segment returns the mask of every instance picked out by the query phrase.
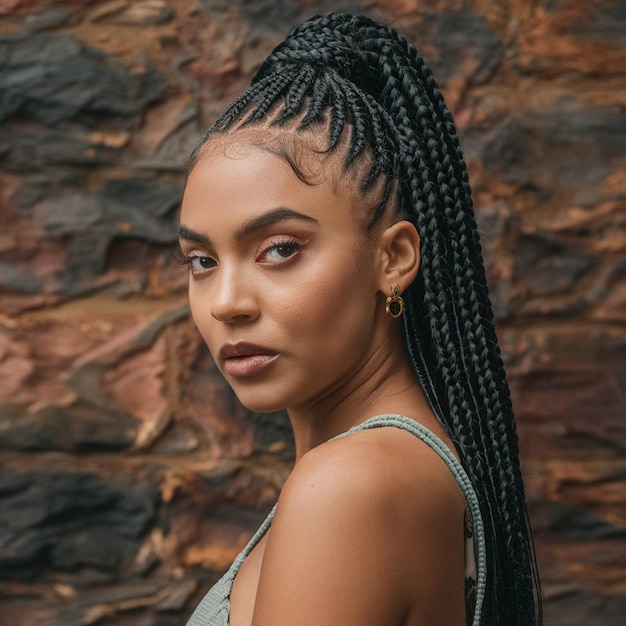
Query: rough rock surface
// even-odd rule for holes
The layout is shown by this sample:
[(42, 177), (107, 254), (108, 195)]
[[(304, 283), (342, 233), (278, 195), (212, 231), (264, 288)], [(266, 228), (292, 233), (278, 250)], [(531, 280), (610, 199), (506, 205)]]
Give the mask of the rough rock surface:
[(245, 86), (255, 68), (292, 25), (315, 13), (340, 9), (368, 13), (392, 23), (416, 42), (433, 68), (459, 127), (472, 181), (497, 320), (514, 400), (545, 599), (546, 624), (569, 626), (618, 626), (626, 613), (626, 191), (625, 121), (626, 5), (622, 0), (504, 0), (500, 2), (443, 0), (279, 0), (3, 0), (0, 9), (0, 481), (0, 622), (28, 626), (165, 626), (181, 624), (203, 592), (226, 567), (272, 505), (289, 470), (293, 449), (284, 414), (253, 415), (237, 403), (188, 319), (184, 274), (172, 255), (185, 162), (203, 128)]

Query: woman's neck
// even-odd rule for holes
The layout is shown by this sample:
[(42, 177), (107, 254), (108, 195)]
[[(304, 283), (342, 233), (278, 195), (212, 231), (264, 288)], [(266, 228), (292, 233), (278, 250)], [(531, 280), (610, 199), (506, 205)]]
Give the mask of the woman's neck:
[(309, 450), (375, 415), (383, 413), (399, 413), (412, 417), (430, 427), (438, 423), (432, 412), (407, 355), (401, 339), (397, 338), (372, 353), (356, 371), (352, 372), (325, 393), (312, 399), (304, 405), (288, 409), (295, 439), (296, 461)]

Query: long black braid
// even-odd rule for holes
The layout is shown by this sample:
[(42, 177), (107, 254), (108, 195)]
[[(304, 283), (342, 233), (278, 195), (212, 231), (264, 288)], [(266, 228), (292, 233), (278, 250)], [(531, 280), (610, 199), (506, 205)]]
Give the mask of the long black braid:
[(404, 295), (407, 309), (405, 317), (406, 343), (416, 372), (436, 414), (454, 442), (478, 496), (486, 530), (488, 571), (483, 623), (491, 625), (525, 625), (541, 623), (541, 604), (532, 540), (527, 520), (523, 483), (518, 460), (518, 444), (509, 392), (494, 327), (466, 168), (453, 120), (434, 78), (417, 50), (398, 32), (362, 16), (335, 14), (313, 18), (295, 28), (264, 62), (248, 90), (232, 103), (212, 126), (190, 161), (193, 167), (209, 137), (245, 126), (283, 129), (292, 136), (311, 130), (327, 132), (326, 152), (342, 151), (344, 173), (354, 169), (360, 176), (363, 195), (375, 188), (379, 196), (369, 223), (374, 225), (393, 199), (393, 210), (416, 225), (422, 241), (420, 275)]

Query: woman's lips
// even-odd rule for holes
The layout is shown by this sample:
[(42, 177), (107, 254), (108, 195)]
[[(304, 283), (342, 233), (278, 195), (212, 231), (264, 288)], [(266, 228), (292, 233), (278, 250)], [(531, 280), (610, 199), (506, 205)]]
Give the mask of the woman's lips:
[(226, 344), (219, 350), (219, 355), (223, 362), (223, 366), (226, 373), (235, 377), (248, 377), (253, 376), (261, 372), (277, 359), (279, 355), (274, 351), (264, 347), (246, 343), (239, 343), (235, 344)]

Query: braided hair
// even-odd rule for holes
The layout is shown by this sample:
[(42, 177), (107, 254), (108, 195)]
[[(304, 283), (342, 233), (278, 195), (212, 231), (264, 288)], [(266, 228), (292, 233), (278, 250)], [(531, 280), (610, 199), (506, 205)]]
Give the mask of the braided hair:
[(342, 172), (358, 180), (361, 194), (377, 194), (368, 223), (373, 226), (387, 209), (396, 211), (399, 217), (414, 223), (420, 235), (422, 263), (418, 277), (403, 296), (406, 303), (405, 326), (406, 345), (416, 373), (434, 411), (454, 443), (477, 494), (485, 526), (487, 545), (487, 586), (483, 609), (483, 623), (493, 625), (525, 625), (541, 623), (541, 606), (532, 539), (528, 523), (511, 402), (495, 331), (465, 164), (453, 120), (432, 74), (413, 45), (395, 30), (363, 16), (333, 14), (313, 18), (295, 28), (262, 64), (249, 89), (233, 102), (214, 123), (190, 159), (191, 168), (201, 156), (210, 137), (246, 127), (275, 129), (280, 152), (303, 180), (307, 179), (293, 154), (293, 141), (312, 133), (325, 136), (326, 146), (318, 152), (341, 155)]

